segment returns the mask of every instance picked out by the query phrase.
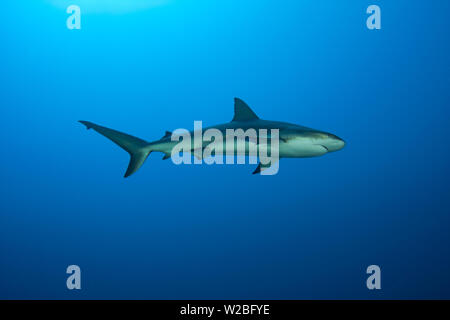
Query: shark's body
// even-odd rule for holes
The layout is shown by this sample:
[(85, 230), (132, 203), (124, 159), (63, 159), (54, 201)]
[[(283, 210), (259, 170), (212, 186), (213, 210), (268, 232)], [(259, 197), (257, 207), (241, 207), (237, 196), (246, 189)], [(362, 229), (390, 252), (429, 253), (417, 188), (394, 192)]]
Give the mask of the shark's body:
[[(202, 130), (215, 129), (220, 131), (225, 138), (227, 134), (227, 129), (241, 129), (246, 132), (249, 129), (254, 129), (258, 135), (261, 129), (266, 129), (270, 136), (271, 129), (279, 129), (279, 158), (299, 158), (320, 156), (324, 154), (342, 149), (346, 143), (343, 140), (332, 134), (325, 132), (285, 122), (272, 121), (259, 119), (253, 111), (241, 100), (235, 97), (235, 114), (231, 122), (205, 128)], [(137, 171), (144, 162), (150, 153), (154, 151), (164, 153), (163, 159), (167, 159), (171, 157), (172, 149), (180, 142), (172, 140), (172, 132), (167, 132), (161, 139), (151, 142), (147, 142), (143, 140), (118, 131), (101, 126), (85, 121), (79, 121), (89, 129), (91, 128), (108, 138), (127, 151), (130, 155), (130, 162), (124, 177), (127, 177)], [(242, 149), (235, 142), (230, 146), (224, 142), (224, 155), (230, 147), (234, 155), (249, 155), (249, 144), (254, 143), (258, 146), (259, 137), (255, 142), (249, 141), (244, 141), (245, 145)], [(268, 167), (260, 164), (254, 173), (258, 173)], [(202, 148), (205, 148), (211, 142), (203, 142)], [(194, 132), (191, 132), (191, 137), (194, 137)], [(270, 144), (266, 145), (270, 150)]]

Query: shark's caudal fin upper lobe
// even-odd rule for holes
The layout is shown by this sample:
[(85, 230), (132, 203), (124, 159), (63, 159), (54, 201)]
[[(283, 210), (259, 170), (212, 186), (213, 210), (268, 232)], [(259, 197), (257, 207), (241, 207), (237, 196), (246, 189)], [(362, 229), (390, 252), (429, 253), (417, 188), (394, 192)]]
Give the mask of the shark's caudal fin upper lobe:
[(148, 142), (133, 136), (111, 129), (86, 121), (78, 121), (85, 125), (87, 129), (93, 129), (118, 145), (130, 154), (130, 161), (126, 172), (124, 177), (128, 177), (139, 169), (145, 161), (148, 156), (152, 151), (150, 147)]

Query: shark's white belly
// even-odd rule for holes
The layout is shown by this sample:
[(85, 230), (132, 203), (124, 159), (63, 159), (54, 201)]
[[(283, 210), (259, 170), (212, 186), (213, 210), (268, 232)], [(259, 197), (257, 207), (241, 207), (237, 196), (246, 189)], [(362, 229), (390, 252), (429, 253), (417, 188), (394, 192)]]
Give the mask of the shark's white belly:
[(320, 156), (327, 153), (327, 149), (323, 146), (318, 144), (314, 144), (310, 139), (291, 139), (286, 142), (280, 141), (279, 152), (280, 157), (288, 158), (292, 158), (311, 157)]
[[(285, 142), (279, 139), (279, 158), (291, 158), (314, 157), (323, 155), (329, 151), (325, 147), (316, 143), (310, 139), (306, 138), (302, 138), (298, 139), (294, 138)], [(222, 154), (237, 155), (257, 155), (259, 152), (259, 147), (255, 144), (251, 142), (238, 140), (233, 143), (227, 143), (224, 140), (222, 146)], [(155, 148), (157, 150), (169, 154), (172, 152), (172, 148), (179, 142), (174, 142), (170, 141), (162, 144)], [(272, 144), (268, 143), (267, 148), (270, 153), (271, 145)], [(220, 152), (220, 149), (217, 149), (216, 152)]]

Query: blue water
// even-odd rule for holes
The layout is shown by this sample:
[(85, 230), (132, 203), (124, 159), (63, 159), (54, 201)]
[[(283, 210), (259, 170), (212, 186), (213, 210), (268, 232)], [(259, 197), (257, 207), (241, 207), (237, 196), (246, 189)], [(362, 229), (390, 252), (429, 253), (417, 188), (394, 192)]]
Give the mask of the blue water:
[[(82, 13), (81, 30), (67, 30), (66, 2), (57, 0), (23, 1), (2, 1), (0, 12), (0, 83), (2, 155), (0, 162), (0, 298), (53, 298), (244, 299), (450, 298), (450, 264), (449, 123), (450, 81), (448, 1), (319, 1), (169, 0), (150, 7), (147, 0), (135, 1), (140, 6), (106, 8), (80, 1)], [(103, 137), (84, 128), (77, 120), (89, 120), (151, 141), (162, 137), (166, 129), (193, 128), (193, 120), (202, 120), (205, 126), (230, 121), (233, 115), (233, 97), (243, 98), (261, 118), (292, 122), (334, 133), (348, 142), (343, 150), (314, 159), (282, 159), (277, 176), (252, 176), (255, 165), (175, 165), (169, 160), (161, 161), (162, 154), (152, 153), (138, 173), (124, 180), (129, 155)], [(66, 289), (66, 268), (73, 263), (82, 269), (82, 290)], [(366, 29), (366, 7), (371, 4), (381, 6), (382, 30)], [(366, 268), (373, 263), (381, 267), (381, 290), (366, 289)]]

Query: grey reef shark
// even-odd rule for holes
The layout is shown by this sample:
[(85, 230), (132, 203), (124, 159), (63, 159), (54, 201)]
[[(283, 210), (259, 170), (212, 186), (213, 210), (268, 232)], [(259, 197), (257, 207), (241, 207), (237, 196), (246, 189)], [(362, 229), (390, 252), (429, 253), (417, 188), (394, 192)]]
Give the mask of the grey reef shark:
[[(225, 137), (231, 132), (239, 130), (255, 130), (257, 138), (244, 140), (245, 147), (239, 146), (233, 138), (233, 144), (224, 143), (224, 153), (230, 151), (236, 156), (250, 156), (251, 144), (260, 148), (260, 133), (265, 131), (267, 136), (265, 141), (271, 139), (269, 132), (278, 132), (278, 156), (277, 160), (283, 158), (302, 158), (319, 156), (342, 149), (346, 145), (342, 139), (333, 134), (290, 123), (260, 119), (245, 102), (238, 98), (234, 98), (234, 116), (231, 122), (209, 127), (203, 130), (214, 129)], [(164, 154), (163, 160), (173, 157), (173, 150), (179, 142), (179, 137), (174, 139), (175, 133), (168, 132), (160, 139), (152, 142), (148, 142), (139, 138), (108, 128), (86, 121), (79, 120), (88, 129), (93, 129), (118, 145), (130, 154), (130, 161), (124, 177), (128, 177), (137, 171), (142, 165), (151, 152), (160, 152)], [(254, 173), (260, 173), (264, 170), (271, 167), (271, 163), (262, 163), (261, 159)], [(200, 145), (202, 150), (207, 149), (211, 142), (202, 140)], [(185, 131), (193, 137), (197, 134), (193, 131)], [(195, 154), (196, 150), (192, 147), (188, 152)], [(271, 144), (265, 142), (266, 147), (269, 151)], [(192, 139), (190, 146), (194, 146), (194, 139)]]

